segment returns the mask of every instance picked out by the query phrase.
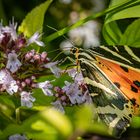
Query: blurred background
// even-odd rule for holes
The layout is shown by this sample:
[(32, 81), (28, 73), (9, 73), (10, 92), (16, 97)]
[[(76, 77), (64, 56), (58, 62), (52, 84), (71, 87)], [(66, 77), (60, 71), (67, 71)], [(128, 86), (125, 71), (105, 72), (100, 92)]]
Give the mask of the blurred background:
[[(43, 32), (45, 37), (57, 31), (74, 23), (80, 19), (84, 18), (90, 15), (101, 11), (105, 9), (109, 3), (109, 0), (80, 0), (54, 0), (46, 13)], [(61, 49), (65, 48), (73, 46), (71, 45), (87, 48), (94, 46), (99, 46), (101, 42), (102, 38), (101, 33), (101, 29), (103, 22), (104, 19), (98, 19), (96, 20), (87, 22), (87, 23), (80, 27), (70, 31), (68, 33), (65, 37), (63, 36), (56, 39), (50, 43), (49, 44), (47, 48), (49, 50), (54, 50), (59, 48), (60, 47)], [(16, 0), (0, 0), (0, 19), (4, 20), (3, 21), (3, 24), (8, 24), (10, 20), (14, 17), (15, 21), (19, 23), (17, 24), (20, 25), (20, 24), (27, 14), (29, 12), (35, 7), (45, 1), (46, 0), (26, 0), (22, 1)]]

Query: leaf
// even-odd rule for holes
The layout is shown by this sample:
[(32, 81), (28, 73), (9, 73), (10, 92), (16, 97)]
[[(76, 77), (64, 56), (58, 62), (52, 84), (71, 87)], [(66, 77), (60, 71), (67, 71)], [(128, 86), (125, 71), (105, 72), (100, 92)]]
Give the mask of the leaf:
[(102, 123), (99, 123), (97, 120), (97, 116), (95, 115), (98, 115), (94, 112), (96, 112), (95, 106), (91, 105), (84, 105), (86, 106), (81, 106), (81, 108), (77, 111), (75, 116), (76, 120), (75, 119), (76, 128), (80, 134), (80, 131), (82, 135), (82, 133), (91, 132), (98, 134), (107, 135), (108, 135), (108, 132), (106, 131), (107, 127)]
[(64, 115), (63, 115), (54, 109), (47, 109), (47, 110), (41, 113), (42, 117), (47, 121), (58, 130), (61, 134), (61, 135), (65, 136), (65, 137), (70, 135), (72, 132), (72, 127), (70, 122), (68, 118)]
[[(85, 105), (87, 106), (82, 106), (82, 110), (81, 108), (78, 112), (77, 110), (76, 116), (77, 120), (76, 121), (76, 127), (81, 130), (85, 131), (88, 130), (93, 120), (93, 106)], [(86, 118), (85, 116), (86, 113)]]
[(128, 45), (134, 47), (132, 46), (139, 47), (140, 47), (140, 29), (139, 31), (140, 27), (140, 19), (135, 20), (132, 24), (131, 24), (128, 26), (124, 34), (123, 34), (119, 44), (124, 45)]
[(12, 116), (14, 112), (15, 106), (11, 99), (7, 96), (3, 95), (1, 95), (0, 98), (0, 113), (1, 113), (10, 119), (11, 119), (11, 115)]
[(46, 106), (50, 106), (51, 103), (54, 98), (54, 96), (46, 96), (41, 89), (34, 89), (33, 92), (34, 93), (33, 96), (34, 96), (36, 100), (34, 104), (35, 105)]
[(122, 6), (118, 7), (118, 9), (114, 12), (115, 11), (108, 13), (110, 14), (107, 14), (105, 22), (105, 24), (109, 23), (109, 22), (121, 19), (129, 18), (133, 18), (140, 17), (140, 11), (139, 13), (140, 5), (140, 0), (130, 1), (129, 6), (128, 4), (128, 0), (119, 0), (115, 1), (117, 0), (112, 0), (112, 2), (110, 6), (110, 7), (118, 4), (119, 3), (125, 3), (127, 4), (126, 8), (125, 6), (121, 7)]
[(111, 45), (119, 44), (117, 43), (121, 40), (120, 39), (122, 36), (121, 30), (119, 28), (116, 22), (117, 21), (112, 21), (112, 22), (107, 24), (107, 26), (106, 24), (104, 28), (103, 26), (103, 35), (106, 40), (107, 43)]
[(107, 17), (108, 15), (108, 19), (110, 17), (109, 14), (110, 14), (111, 15), (115, 13), (120, 10), (121, 11), (122, 9), (126, 9), (136, 5), (139, 5), (140, 4), (140, 0), (134, 0), (136, 1), (132, 0), (128, 1), (129, 0), (117, 0), (119, 2), (115, 2), (117, 1), (115, 0), (113, 0), (114, 4), (105, 10), (95, 14), (95, 13), (90, 16), (89, 16), (84, 19), (82, 19), (78, 21), (70, 26), (64, 28), (46, 37), (45, 40), (47, 42), (49, 42), (63, 35), (71, 30), (76, 28), (91, 20), (93, 20), (105, 15), (106, 14), (108, 14)]
[(64, 140), (69, 136), (71, 135), (72, 131), (72, 127), (70, 122), (68, 118), (55, 110), (54, 109), (46, 108), (45, 110), (41, 111), (40, 112), (35, 114), (27, 119), (28, 120), (23, 121), (20, 125), (16, 124), (10, 124), (7, 128), (3, 130), (3, 133), (0, 133), (0, 138), (3, 139), (7, 139), (5, 138), (13, 134), (21, 133), (26, 135), (30, 138), (35, 139), (42, 139), (45, 137), (47, 137), (48, 140), (50, 139), (53, 140), (59, 140), (59, 138), (63, 140)]
[(105, 24), (104, 22), (103, 31), (103, 35), (106, 41), (109, 45), (119, 44), (120, 42), (120, 40), (122, 36), (122, 34), (117, 24), (113, 22), (116, 22), (114, 21), (127, 18), (131, 18), (140, 17), (140, 11), (139, 13), (140, 4), (140, 0), (133, 1), (131, 0), (130, 1), (126, 0), (112, 0), (109, 8), (114, 7), (119, 4), (121, 5), (117, 8), (117, 9), (110, 12), (106, 15)]
[(43, 3), (35, 8), (29, 13), (27, 15), (23, 21), (18, 29), (19, 32), (23, 32), (25, 36), (29, 37), (33, 35), (34, 33), (38, 31), (38, 32), (42, 32), (44, 17), (45, 13), (52, 1), (53, 0), (47, 0), (47, 1)]
[(138, 117), (135, 116), (132, 120), (131, 127), (136, 128), (140, 128), (140, 117), (136, 116)]

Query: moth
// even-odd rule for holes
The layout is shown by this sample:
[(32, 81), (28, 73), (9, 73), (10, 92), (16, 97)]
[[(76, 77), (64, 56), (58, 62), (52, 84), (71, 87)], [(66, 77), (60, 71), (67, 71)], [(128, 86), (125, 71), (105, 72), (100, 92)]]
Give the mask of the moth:
[(117, 137), (120, 137), (122, 133), (126, 130), (126, 128), (130, 125), (132, 117), (140, 114), (140, 71), (140, 49), (136, 48), (132, 48), (127, 46), (99, 46), (101, 47), (96, 47), (88, 49), (82, 49), (74, 48), (70, 51), (75, 55), (76, 59), (84, 78), (84, 81), (87, 86), (94, 105), (95, 105), (96, 111), (100, 120), (104, 122), (108, 126), (111, 133), (112, 134)]

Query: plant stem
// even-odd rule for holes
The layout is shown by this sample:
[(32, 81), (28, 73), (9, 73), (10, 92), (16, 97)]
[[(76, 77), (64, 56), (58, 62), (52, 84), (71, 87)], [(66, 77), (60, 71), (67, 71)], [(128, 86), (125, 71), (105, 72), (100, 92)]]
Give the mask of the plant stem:
[(48, 36), (44, 39), (46, 41), (44, 42), (49, 42), (57, 38), (58, 37), (63, 35), (69, 31), (78, 27), (82, 25), (88, 21), (98, 18), (112, 12), (112, 14), (116, 12), (116, 11), (120, 11), (126, 8), (127, 8), (140, 4), (140, 0), (135, 0), (137, 1), (131, 0), (127, 2), (126, 1), (114, 6), (112, 6), (109, 8), (107, 8), (107, 9), (96, 14), (94, 14), (84, 19), (82, 19), (75, 23), (70, 26), (64, 28)]

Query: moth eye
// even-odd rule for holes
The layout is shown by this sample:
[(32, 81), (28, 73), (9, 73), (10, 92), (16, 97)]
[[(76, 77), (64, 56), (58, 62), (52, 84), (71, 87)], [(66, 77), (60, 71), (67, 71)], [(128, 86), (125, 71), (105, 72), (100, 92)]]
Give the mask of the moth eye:
[(78, 48), (73, 47), (70, 51), (74, 54), (78, 51)]

